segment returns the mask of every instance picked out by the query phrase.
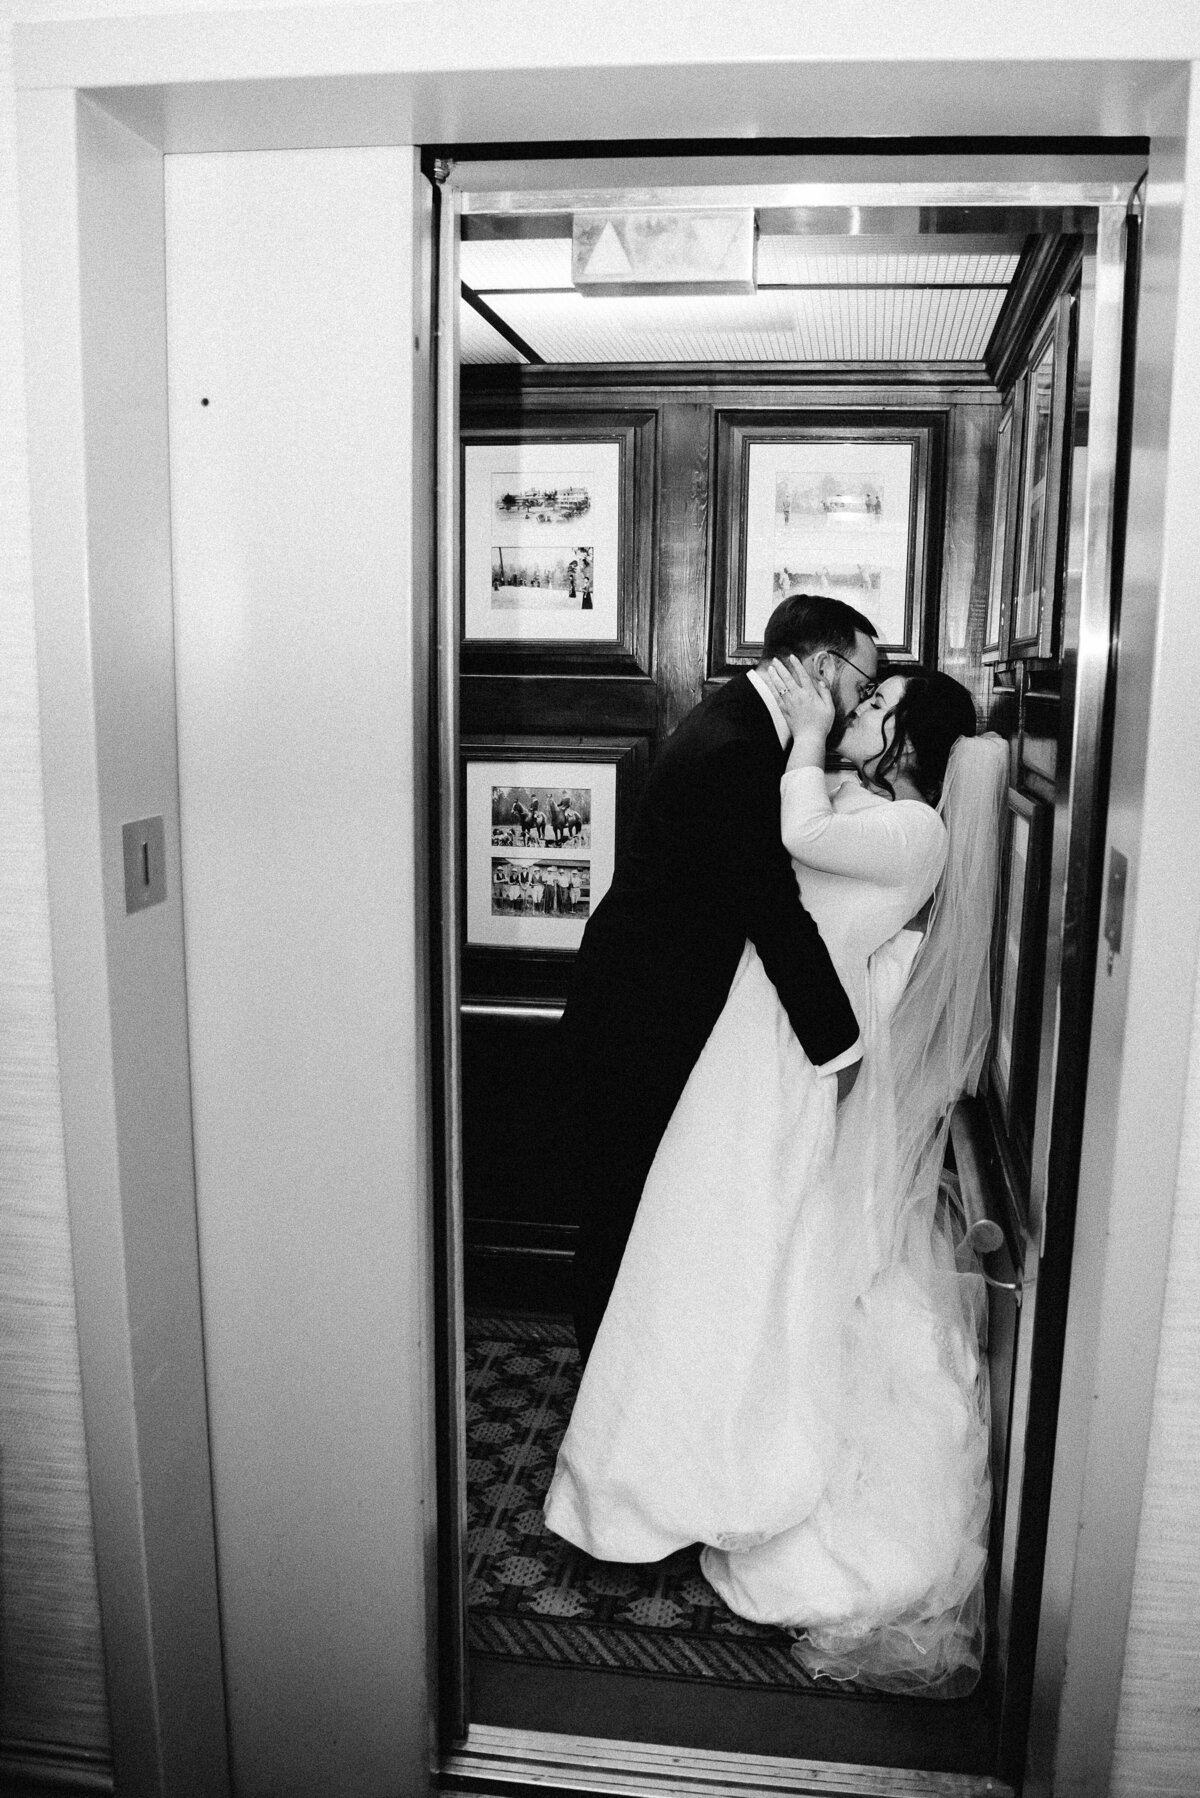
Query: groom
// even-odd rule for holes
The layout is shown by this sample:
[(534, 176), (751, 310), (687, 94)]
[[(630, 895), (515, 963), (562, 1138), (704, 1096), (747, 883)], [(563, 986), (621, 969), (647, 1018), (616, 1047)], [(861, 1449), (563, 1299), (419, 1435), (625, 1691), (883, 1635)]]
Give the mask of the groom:
[[(663, 746), (651, 771), (628, 844), (609, 889), (586, 925), (559, 1038), (562, 1115), (570, 1119), (568, 1176), (579, 1198), (581, 1224), (573, 1271), (575, 1327), (582, 1359), (589, 1355), (611, 1292), (646, 1177), (677, 1100), (726, 999), (746, 938), (753, 942), (803, 1048), (818, 1070), (838, 1078), (840, 1099), (853, 1083), (861, 1053), (856, 1020), (814, 923), (801, 904), (793, 868), (780, 836), (780, 781), (790, 740), (788, 725), (757, 668), (735, 676), (697, 707)], [(850, 713), (872, 691), (878, 666), (873, 625), (840, 600), (796, 594), (784, 600), (767, 621), (762, 662), (794, 654), (833, 691), (835, 740)]]

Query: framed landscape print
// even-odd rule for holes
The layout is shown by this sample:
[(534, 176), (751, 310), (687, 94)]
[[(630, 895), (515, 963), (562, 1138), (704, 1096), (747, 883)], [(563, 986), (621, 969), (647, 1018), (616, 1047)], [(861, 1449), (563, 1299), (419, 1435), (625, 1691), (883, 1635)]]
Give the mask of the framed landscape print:
[(874, 413), (870, 422), (792, 414), (722, 414), (718, 427), (718, 541), (713, 641), (714, 674), (755, 660), (760, 654), (766, 623), (777, 604), (793, 592), (830, 595), (849, 603), (875, 624), (881, 652), (894, 661), (919, 658), (927, 632), (930, 475), (935, 436), (940, 448), (940, 425), (907, 416), (882, 424)]
[(636, 501), (639, 479), (648, 480), (646, 423), (636, 415), (561, 415), (523, 422), (519, 431), (464, 429), (462, 438), (461, 651), (465, 672), (568, 672), (583, 665), (598, 673), (597, 662), (636, 665), (645, 657), (648, 623), (649, 521), (640, 529)]
[(463, 744), (465, 988), (534, 998), (546, 993), (546, 962), (559, 964), (550, 989), (565, 987), (565, 963), (579, 945), (587, 920), (611, 883), (619, 844), (645, 761), (644, 739), (552, 739), (517, 744), (510, 739), (480, 739)]

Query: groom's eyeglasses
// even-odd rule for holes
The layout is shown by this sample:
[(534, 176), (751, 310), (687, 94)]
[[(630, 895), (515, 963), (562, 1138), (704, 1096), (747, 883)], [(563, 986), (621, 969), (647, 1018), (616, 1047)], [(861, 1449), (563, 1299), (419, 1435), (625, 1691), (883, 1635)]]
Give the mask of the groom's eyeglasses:
[(839, 652), (830, 651), (835, 657), (853, 669), (861, 677), (856, 684), (859, 703), (864, 703), (871, 698), (877, 689), (878, 683), (849, 658)]

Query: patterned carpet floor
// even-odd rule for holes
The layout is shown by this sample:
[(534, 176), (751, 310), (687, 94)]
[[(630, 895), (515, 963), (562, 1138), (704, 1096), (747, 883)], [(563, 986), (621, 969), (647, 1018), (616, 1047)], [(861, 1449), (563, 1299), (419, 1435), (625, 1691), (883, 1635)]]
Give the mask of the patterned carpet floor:
[(736, 1618), (703, 1580), (694, 1546), (650, 1566), (598, 1562), (547, 1531), (541, 1507), (580, 1379), (572, 1329), (568, 1320), (469, 1313), (466, 1324), (468, 1531), (468, 1641), (472, 1651), (492, 1657), (790, 1690), (813, 1689), (813, 1683), (790, 1657), (786, 1633)]

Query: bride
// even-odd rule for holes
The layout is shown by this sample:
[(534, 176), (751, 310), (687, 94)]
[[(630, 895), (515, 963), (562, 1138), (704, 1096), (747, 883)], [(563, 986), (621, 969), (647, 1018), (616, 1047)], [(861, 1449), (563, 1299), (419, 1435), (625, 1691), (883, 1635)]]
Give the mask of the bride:
[(862, 1027), (863, 1071), (844, 1105), (806, 1058), (753, 947), (747, 942), (724, 1007), (674, 1112), (651, 1169), (544, 1507), (550, 1529), (601, 1560), (648, 1562), (699, 1541), (703, 1574), (735, 1613), (796, 1631), (793, 1654), (808, 1671), (885, 1690), (958, 1695), (976, 1682), (981, 1658), (989, 1491), (986, 1365), (980, 1354), (983, 1278), (955, 1265), (956, 1232), (939, 1183), (950, 1107), (977, 1082), (987, 1044), (989, 950), (1006, 748), (997, 737), (976, 738), (973, 701), (957, 681), (922, 670), (892, 675), (852, 714), (838, 747), (851, 771), (826, 777), (823, 760), (834, 708), (828, 690), (795, 660), (763, 669), (795, 737), (782, 785), (782, 831), (807, 909), (816, 921)]

